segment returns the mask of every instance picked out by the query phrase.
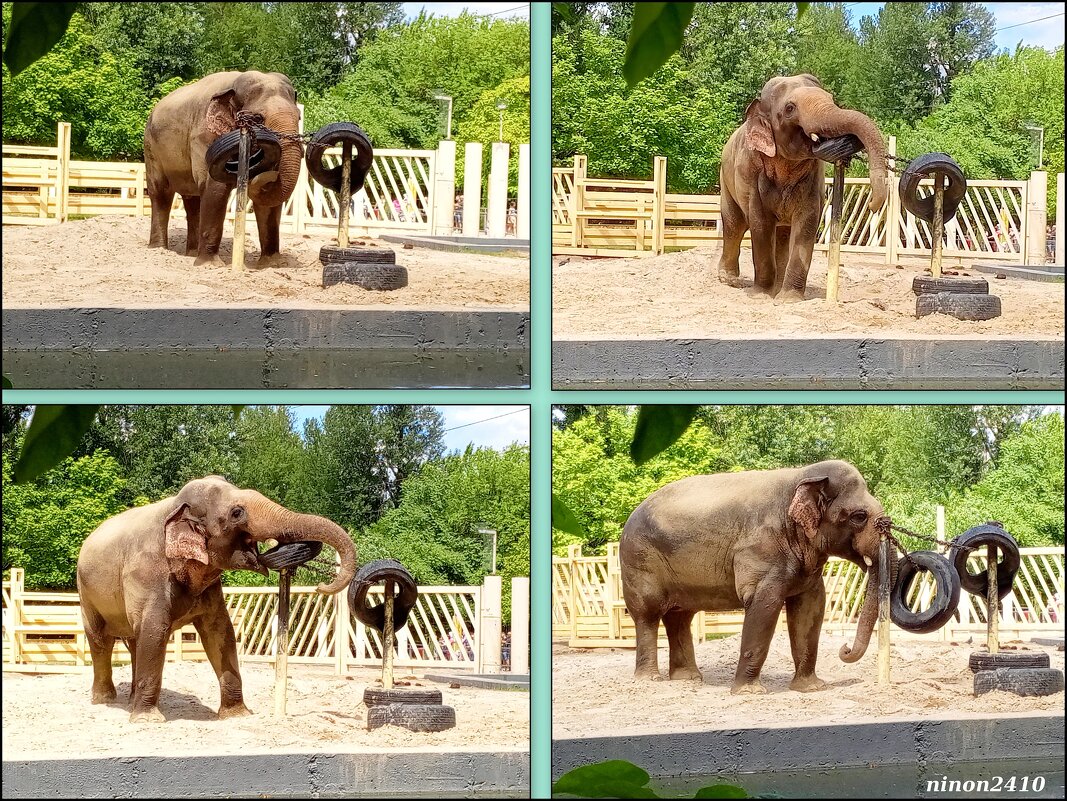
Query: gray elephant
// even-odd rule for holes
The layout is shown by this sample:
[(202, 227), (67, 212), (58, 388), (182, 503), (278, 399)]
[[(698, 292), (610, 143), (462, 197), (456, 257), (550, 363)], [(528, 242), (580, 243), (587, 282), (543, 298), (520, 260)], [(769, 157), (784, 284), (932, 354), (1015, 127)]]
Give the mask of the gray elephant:
[[(637, 626), (636, 678), (660, 679), (657, 657), (658, 626), (662, 619), (669, 640), (669, 678), (699, 679), (690, 624), (697, 611), (745, 610), (740, 657), (732, 688), (733, 693), (765, 693), (759, 678), (783, 605), (796, 669), (790, 688), (808, 692), (826, 686), (814, 673), (825, 600), (822, 569), (830, 554), (850, 560), (869, 571), (869, 586), (878, 586), (879, 521), (884, 515), (883, 507), (869, 492), (860, 471), (845, 461), (827, 461), (800, 468), (694, 476), (668, 484), (650, 495), (628, 518), (620, 539), (621, 578), (626, 605)], [(854, 647), (843, 646), (840, 657), (853, 663), (864, 655), (877, 617), (877, 592), (870, 591), (862, 605)]]
[(723, 249), (719, 261), (719, 280), (732, 286), (741, 287), (738, 262), (742, 238), (750, 230), (755, 282), (747, 291), (750, 295), (770, 295), (783, 302), (803, 301), (814, 246), (823, 210), (825, 165), (815, 154), (821, 143), (851, 134), (859, 138), (869, 155), (871, 186), (870, 208), (873, 213), (882, 208), (887, 194), (886, 146), (874, 122), (860, 112), (839, 108), (813, 75), (771, 78), (747, 108), (745, 121), (730, 137), (723, 150), (720, 175)]
[(77, 566), (77, 581), (85, 630), (93, 662), (92, 703), (109, 703), (117, 698), (112, 676), (112, 651), (116, 639), (123, 639), (131, 653), (133, 673), (130, 702), (131, 721), (159, 721), (164, 719), (157, 706), (168, 639), (175, 630), (190, 623), (196, 628), (220, 685), (219, 718), (250, 714), (243, 700), (234, 629), (225, 604), (220, 578), (224, 570), (268, 571), (259, 562), (256, 543), (271, 539), (284, 543), (305, 540), (321, 541), (336, 549), (342, 560), (335, 582), (317, 587), (321, 593), (335, 593), (346, 588), (356, 572), (356, 548), (344, 529), (326, 518), (292, 512), (253, 490), (240, 489), (217, 475), (188, 482), (176, 495), (146, 506), (130, 509), (103, 522), (82, 544)]
[[(148, 191), (152, 206), (150, 247), (168, 247), (168, 220), (175, 194), (181, 194), (188, 222), (187, 255), (196, 254), (195, 264), (222, 264), (219, 253), (226, 210), (233, 186), (210, 177), (205, 152), (218, 136), (234, 128), (238, 111), (262, 114), (265, 126), (281, 134), (298, 134), (299, 116), (294, 87), (283, 73), (235, 72), (214, 73), (172, 92), (158, 102), (147, 120), (144, 145)], [(249, 181), (249, 197), (256, 217), (261, 252), (258, 264), (265, 266), (277, 261), (280, 249), (280, 227), (282, 204), (292, 195), (298, 179), (302, 158), (302, 145), (297, 141), (283, 139), (279, 166), (256, 176)]]

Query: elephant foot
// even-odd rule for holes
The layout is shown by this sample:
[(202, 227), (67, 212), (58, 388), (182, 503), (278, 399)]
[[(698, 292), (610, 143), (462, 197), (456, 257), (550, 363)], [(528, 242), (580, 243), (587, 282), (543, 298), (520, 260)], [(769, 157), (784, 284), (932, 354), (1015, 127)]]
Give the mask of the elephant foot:
[(819, 678), (814, 673), (806, 676), (795, 676), (789, 685), (792, 690), (800, 692), (813, 692), (822, 690), (827, 687), (827, 683)]
[(670, 672), (670, 680), (692, 680), (703, 681), (703, 677), (700, 671), (695, 667), (687, 667), (685, 668), (679, 668)]
[(763, 287), (756, 285), (752, 285), (744, 290), (746, 295), (753, 298), (770, 297), (772, 294), (772, 289), (769, 287)]
[(239, 717), (248, 716), (253, 714), (243, 702), (222, 707), (218, 711), (218, 719), (224, 719)]
[(166, 249), (168, 245), (166, 241), (151, 239), (148, 244), (148, 248), (153, 249), (158, 248), (162, 248)]
[(255, 267), (259, 268), (265, 268), (274, 267), (280, 265), (282, 260), (280, 254), (276, 254), (266, 255), (262, 255), (257, 259)]
[(734, 288), (741, 288), (743, 285), (742, 280), (738, 272), (728, 270), (723, 268), (719, 268), (718, 273), (718, 280), (722, 283)]
[(92, 695), (91, 704), (108, 704), (117, 701), (117, 694), (114, 685), (107, 688), (93, 688)]
[(750, 682), (736, 683), (731, 687), (731, 694), (735, 695), (752, 694), (766, 694), (767, 690), (758, 679)]
[(661, 681), (663, 678), (657, 669), (640, 669), (634, 672), (634, 682), (647, 681)]
[(141, 722), (147, 722), (151, 723), (160, 722), (165, 722), (165, 718), (157, 707), (152, 707), (146, 710), (136, 710), (131, 713), (130, 718), (130, 722), (136, 723)]
[(211, 267), (224, 267), (226, 266), (222, 259), (216, 254), (209, 256), (198, 256), (194, 262), (194, 266), (200, 266), (205, 265)]
[(803, 291), (792, 289), (780, 291), (775, 297), (775, 303), (793, 303), (805, 301), (805, 295)]
[(197, 248), (187, 248), (184, 254), (188, 257), (190, 256), (194, 257), (197, 256), (198, 252)]

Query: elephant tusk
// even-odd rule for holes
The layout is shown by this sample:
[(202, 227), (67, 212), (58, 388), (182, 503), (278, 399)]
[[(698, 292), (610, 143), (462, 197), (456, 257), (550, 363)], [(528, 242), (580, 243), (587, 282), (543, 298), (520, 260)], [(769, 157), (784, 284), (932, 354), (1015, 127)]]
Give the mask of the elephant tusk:
[(811, 141), (815, 142), (819, 142), (819, 138), (817, 134), (813, 133), (810, 134)]
[(868, 568), (872, 567), (873, 563), (872, 559), (868, 556), (864, 556), (864, 561)]

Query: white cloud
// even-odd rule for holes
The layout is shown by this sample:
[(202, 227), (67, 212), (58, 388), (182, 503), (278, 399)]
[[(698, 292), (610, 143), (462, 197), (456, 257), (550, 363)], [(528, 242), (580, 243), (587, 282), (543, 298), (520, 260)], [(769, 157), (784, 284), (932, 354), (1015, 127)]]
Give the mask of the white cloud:
[(529, 406), (494, 406), (486, 405), (466, 406), (436, 406), (444, 418), (444, 429), (453, 429), (444, 434), (445, 447), (449, 450), (463, 450), (469, 445), (502, 449), (513, 443), (528, 444), (530, 427)]
[(423, 9), (429, 15), (451, 17), (457, 16), (465, 10), (473, 14), (484, 15), (492, 15), (502, 18), (518, 17), (529, 18), (529, 4), (516, 2), (430, 2), (424, 3), (416, 2), (402, 3), (405, 15), (410, 19), (417, 17)]
[[(995, 33), (996, 48), (1013, 51), (1017, 43), (1052, 49), (1064, 43), (1064, 16), (1052, 17), (1065, 11), (1065, 3), (1015, 2), (986, 3), (985, 7), (995, 16), (997, 29), (1018, 25)], [(855, 3), (849, 8), (855, 27), (863, 16), (875, 16), (884, 3)]]

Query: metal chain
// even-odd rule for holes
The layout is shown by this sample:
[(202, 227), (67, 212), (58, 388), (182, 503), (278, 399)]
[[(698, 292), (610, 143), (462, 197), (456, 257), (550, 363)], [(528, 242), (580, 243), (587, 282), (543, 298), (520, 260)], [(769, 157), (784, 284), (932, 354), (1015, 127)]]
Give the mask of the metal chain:
[(281, 140), (305, 143), (311, 139), (314, 133), (295, 134), (282, 133), (266, 127), (263, 115), (256, 112), (238, 111), (235, 118), (235, 129), (247, 128), (252, 136), (252, 144), (254, 144), (255, 130), (260, 129), (269, 131)]
[(939, 545), (949, 549), (974, 550), (976, 546), (967, 546), (941, 540), (932, 536), (920, 534), (904, 527), (894, 524), (889, 517), (882, 517), (874, 523), (880, 536), (885, 536), (894, 547), (902, 552), (905, 559), (915, 567), (919, 567), (912, 558), (907, 548), (892, 532), (896, 531), (902, 534)]

